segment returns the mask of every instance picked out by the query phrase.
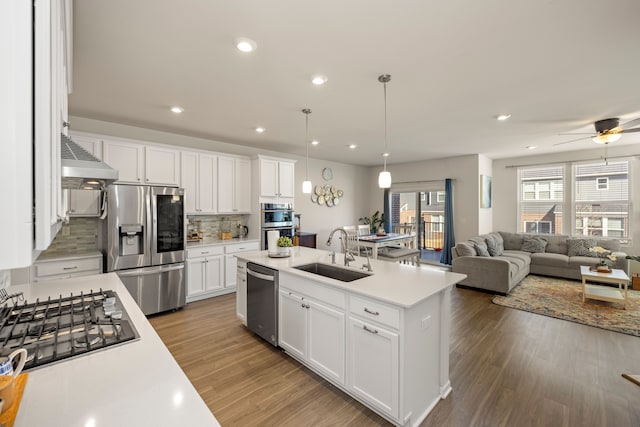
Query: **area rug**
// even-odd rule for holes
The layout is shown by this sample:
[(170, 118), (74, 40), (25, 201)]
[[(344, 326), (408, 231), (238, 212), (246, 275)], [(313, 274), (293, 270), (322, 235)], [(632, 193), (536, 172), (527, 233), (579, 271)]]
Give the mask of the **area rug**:
[(629, 290), (626, 311), (621, 304), (587, 299), (583, 304), (582, 297), (582, 286), (580, 282), (576, 281), (529, 275), (507, 296), (493, 296), (492, 302), (499, 305), (600, 328), (635, 336), (640, 336), (640, 291)]

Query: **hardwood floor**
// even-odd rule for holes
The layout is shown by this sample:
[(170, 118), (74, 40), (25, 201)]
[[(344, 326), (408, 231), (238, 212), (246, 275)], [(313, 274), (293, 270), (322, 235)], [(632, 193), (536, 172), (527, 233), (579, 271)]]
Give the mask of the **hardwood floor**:
[[(455, 288), (452, 293), (452, 324), (450, 377), (454, 391), (437, 405), (421, 426), (640, 426), (640, 387), (621, 377), (622, 373), (640, 374), (640, 342), (638, 338), (491, 304), (490, 295), (471, 290)], [(206, 403), (223, 426), (366, 426), (389, 425), (385, 420), (334, 387), (285, 354), (247, 331), (235, 317), (235, 293), (194, 303), (177, 312), (150, 317), (150, 321)]]

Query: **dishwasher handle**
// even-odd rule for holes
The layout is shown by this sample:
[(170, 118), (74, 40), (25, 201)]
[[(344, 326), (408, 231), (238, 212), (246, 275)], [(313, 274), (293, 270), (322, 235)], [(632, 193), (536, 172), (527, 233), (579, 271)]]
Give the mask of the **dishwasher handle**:
[(247, 269), (247, 274), (260, 279), (274, 282), (275, 280), (275, 276), (271, 275), (264, 274), (256, 272), (250, 269)]

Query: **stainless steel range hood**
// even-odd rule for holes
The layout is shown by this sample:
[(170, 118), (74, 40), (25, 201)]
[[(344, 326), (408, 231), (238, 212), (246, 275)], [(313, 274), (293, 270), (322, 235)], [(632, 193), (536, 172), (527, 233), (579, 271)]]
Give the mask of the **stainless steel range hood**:
[(104, 188), (118, 179), (119, 175), (117, 171), (88, 152), (75, 142), (62, 133), (61, 138), (61, 164), (62, 168), (61, 179), (61, 186), (65, 189), (99, 189)]

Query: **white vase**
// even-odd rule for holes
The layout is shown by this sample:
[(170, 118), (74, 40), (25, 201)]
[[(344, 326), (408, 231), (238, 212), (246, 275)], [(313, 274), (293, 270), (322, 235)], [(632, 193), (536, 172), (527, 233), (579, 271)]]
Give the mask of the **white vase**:
[(290, 247), (278, 247), (278, 249), (277, 253), (282, 256), (286, 256), (290, 255)]

